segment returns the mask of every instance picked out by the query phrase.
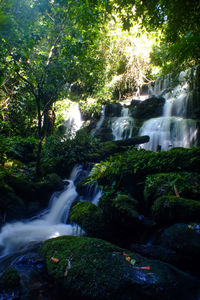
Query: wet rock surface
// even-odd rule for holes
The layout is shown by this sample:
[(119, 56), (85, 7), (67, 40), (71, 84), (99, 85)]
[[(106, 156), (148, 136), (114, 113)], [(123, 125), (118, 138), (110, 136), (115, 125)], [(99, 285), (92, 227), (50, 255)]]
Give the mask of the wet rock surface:
[(121, 248), (103, 240), (91, 238), (66, 236), (46, 241), (42, 246), (41, 253), (44, 258), (48, 274), (54, 283), (54, 286), (58, 293), (60, 299), (77, 297), (80, 299), (135, 299), (139, 300), (154, 299), (163, 299), (190, 300), (197, 299), (200, 285), (198, 280), (168, 264), (155, 260), (145, 258), (140, 255)]

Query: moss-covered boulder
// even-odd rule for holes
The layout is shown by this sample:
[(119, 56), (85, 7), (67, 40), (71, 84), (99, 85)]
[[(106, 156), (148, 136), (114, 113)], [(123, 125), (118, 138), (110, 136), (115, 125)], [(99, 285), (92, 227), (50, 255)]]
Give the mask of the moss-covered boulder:
[(43, 179), (36, 183), (36, 191), (42, 205), (46, 205), (46, 204), (49, 200), (52, 193), (56, 191), (62, 190), (64, 188), (64, 184), (62, 180), (57, 174), (53, 173), (51, 174), (49, 174), (43, 178)]
[(94, 236), (99, 237), (103, 235), (103, 229), (104, 229), (102, 213), (100, 209), (97, 206), (90, 202), (86, 201), (80, 201), (71, 207), (70, 214), (69, 214), (71, 221), (76, 223), (90, 236)]
[(170, 224), (187, 221), (200, 221), (200, 202), (199, 202), (195, 200), (187, 199), (175, 196), (163, 196), (158, 198), (157, 198), (152, 206), (152, 214), (156, 222), (163, 225), (164, 224)]
[(170, 299), (183, 300), (196, 300), (200, 288), (199, 282), (185, 273), (168, 264), (159, 261), (147, 259), (137, 254), (118, 247), (99, 239), (80, 237), (65, 236), (45, 241), (41, 248), (41, 254), (45, 259), (48, 274), (52, 280), (58, 299), (84, 299), (109, 300), (113, 299), (120, 300), (146, 300), (152, 299), (156, 300), (161, 299), (166, 300)]
[(179, 223), (173, 225), (166, 229), (165, 229), (160, 238), (160, 242), (163, 247), (170, 249), (176, 252), (176, 256), (178, 257), (182, 268), (188, 269), (196, 273), (200, 274), (199, 265), (200, 242), (200, 223)]
[[(7, 172), (2, 170), (1, 172), (0, 170), (0, 223), (8, 220), (12, 218), (18, 218), (22, 217), (25, 210), (25, 204), (23, 195), (18, 193), (19, 189), (22, 190), (19, 188), (16, 192), (15, 187), (16, 182), (20, 181), (20, 183), (22, 183), (22, 179), (20, 179), (14, 176), (12, 176)], [(26, 185), (27, 181), (25, 180), (24, 180), (22, 185)]]
[(145, 200), (148, 207), (150, 206), (155, 199), (161, 196), (166, 195), (175, 195), (175, 189), (181, 197), (186, 198), (197, 200), (200, 200), (200, 174), (192, 172), (172, 172), (170, 173), (162, 173), (158, 174), (148, 175), (145, 182), (144, 195)]
[(8, 268), (7, 270), (6, 268), (0, 277), (0, 285), (1, 289), (7, 291), (7, 290), (19, 288), (20, 284), (20, 278), (19, 274), (17, 270), (13, 268)]
[(138, 231), (136, 228), (139, 222), (139, 214), (137, 210), (137, 206), (138, 202), (133, 198), (129, 195), (124, 194), (120, 193), (116, 194), (109, 193), (105, 193), (100, 199), (98, 204), (102, 211), (104, 221), (108, 229), (113, 233), (119, 234), (121, 233), (126, 235), (131, 233), (131, 235)]

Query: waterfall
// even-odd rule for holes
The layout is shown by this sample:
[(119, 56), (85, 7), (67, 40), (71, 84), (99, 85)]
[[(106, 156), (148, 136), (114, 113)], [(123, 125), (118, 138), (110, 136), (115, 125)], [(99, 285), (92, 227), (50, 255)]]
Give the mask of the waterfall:
[(154, 88), (152, 90), (152, 94), (156, 96), (163, 96), (166, 100), (163, 109), (163, 113), (161, 117), (151, 119), (146, 121), (141, 128), (139, 132), (139, 136), (146, 135), (150, 135), (150, 142), (142, 145), (141, 147), (147, 150), (151, 150), (156, 151), (158, 145), (160, 145), (162, 150), (168, 150), (172, 147), (184, 147), (188, 148), (196, 144), (197, 140), (197, 123), (195, 119), (188, 118), (188, 110), (189, 100), (191, 100), (193, 91), (190, 85), (194, 86), (193, 82), (195, 81), (196, 68), (193, 68), (180, 73), (175, 86), (174, 85), (172, 74), (169, 74), (163, 78), (156, 80)]
[(95, 136), (96, 132), (100, 129), (105, 119), (105, 105), (103, 105), (101, 109), (101, 116), (98, 122), (97, 123), (96, 128), (92, 130), (91, 135), (94, 136)]
[(79, 104), (77, 103), (72, 103), (70, 106), (69, 112), (68, 112), (66, 121), (65, 122), (66, 130), (66, 134), (70, 133), (72, 137), (75, 137), (76, 133), (82, 126), (83, 122), (81, 116), (80, 110), (79, 108)]
[(119, 117), (113, 117), (111, 120), (111, 128), (114, 139), (115, 140), (121, 140), (131, 138), (132, 136), (133, 127), (134, 123), (133, 118), (129, 116), (129, 109), (125, 107), (123, 107), (121, 111), (121, 116)]
[(6, 224), (2, 229), (0, 235), (0, 246), (2, 250), (2, 255), (6, 255), (11, 253), (16, 252), (21, 249), (25, 246), (30, 243), (43, 241), (49, 238), (56, 237), (62, 235), (76, 235), (75, 228), (71, 225), (63, 223), (67, 220), (71, 205), (77, 197), (78, 195), (75, 188), (74, 182), (79, 175), (81, 170), (79, 166), (76, 166), (71, 175), (70, 180), (66, 180), (68, 184), (65, 189), (61, 194), (51, 201), (51, 205), (48, 210), (44, 213), (40, 213), (35, 219), (22, 221)]
[[(76, 225), (66, 224), (68, 219), (70, 209), (72, 204), (79, 196), (76, 190), (75, 183), (84, 177), (89, 174), (83, 170), (82, 165), (76, 165), (71, 172), (70, 179), (64, 180), (66, 184), (64, 191), (58, 195), (58, 193), (54, 193), (50, 200), (48, 209), (39, 213), (36, 217), (28, 220), (5, 224), (0, 233), (0, 247), (2, 251), (2, 256), (8, 255), (21, 250), (30, 243), (36, 243), (55, 237), (63, 235), (80, 235), (81, 229)], [(98, 201), (102, 194), (102, 192), (97, 185), (93, 186), (90, 185), (85, 197), (80, 197), (80, 200), (84, 201), (86, 200), (91, 202), (97, 206)]]

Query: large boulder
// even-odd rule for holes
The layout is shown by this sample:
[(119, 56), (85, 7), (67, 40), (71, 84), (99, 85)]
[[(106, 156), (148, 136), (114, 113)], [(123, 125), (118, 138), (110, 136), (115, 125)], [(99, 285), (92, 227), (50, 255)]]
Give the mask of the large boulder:
[(199, 202), (195, 200), (187, 199), (175, 196), (163, 196), (156, 199), (152, 207), (152, 214), (156, 222), (161, 225), (170, 224), (187, 221), (191, 221), (195, 222), (196, 221), (200, 221), (200, 202)]
[(179, 258), (179, 263), (182, 268), (188, 269), (200, 275), (199, 264), (200, 242), (200, 223), (179, 223), (171, 226), (164, 230), (160, 237), (160, 242), (161, 246), (172, 250), (176, 252), (176, 257)]
[(92, 236), (101, 237), (103, 233), (103, 219), (101, 211), (97, 206), (90, 202), (86, 201), (80, 201), (76, 203), (71, 207), (70, 214), (69, 214), (71, 221), (77, 224), (90, 236)]
[(125, 235), (133, 235), (138, 232), (137, 228), (140, 220), (139, 215), (137, 208), (138, 203), (135, 199), (128, 195), (121, 193), (115, 194), (109, 193), (105, 193), (100, 199), (98, 204), (101, 210), (103, 215), (104, 221), (108, 230), (112, 235), (114, 234), (118, 236), (121, 234), (125, 237)]
[(106, 104), (105, 107), (105, 117), (120, 117), (122, 108), (122, 105), (119, 103), (108, 103), (110, 104)]
[(163, 106), (165, 102), (165, 99), (161, 97), (159, 98), (153, 96), (153, 97), (147, 99), (143, 101), (137, 101), (133, 100), (130, 107), (132, 117), (137, 119), (141, 119), (145, 120), (147, 119), (154, 118), (158, 117), (162, 115)]
[(94, 299), (99, 300), (109, 300), (113, 299), (120, 300), (145, 300), (149, 299), (156, 300), (160, 299), (167, 300), (171, 299), (182, 300), (197, 300), (197, 296), (200, 289), (199, 281), (170, 265), (160, 261), (147, 259), (137, 254), (121, 248), (100, 239), (81, 237), (64, 236), (45, 241), (41, 248), (41, 255), (44, 257), (48, 274), (52, 280), (58, 299), (85, 299), (90, 300)]

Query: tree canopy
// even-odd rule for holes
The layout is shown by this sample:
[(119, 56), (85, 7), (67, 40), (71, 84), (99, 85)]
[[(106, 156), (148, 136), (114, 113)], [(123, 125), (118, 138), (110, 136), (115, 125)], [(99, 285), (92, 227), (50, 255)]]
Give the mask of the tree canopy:
[[(42, 143), (43, 139), (54, 132), (56, 115), (55, 103), (72, 95), (74, 101), (85, 101), (88, 97), (92, 97), (99, 101), (105, 101), (138, 91), (144, 82), (148, 82), (160, 74), (184, 69), (199, 63), (200, 43), (200, 1), (162, 0), (157, 1), (153, 0), (90, 0), (1, 0), (0, 11), (0, 105), (1, 112), (0, 123), (0, 134), (12, 136), (19, 135), (23, 137), (34, 136)], [(78, 96), (70, 92), (75, 91)]]

